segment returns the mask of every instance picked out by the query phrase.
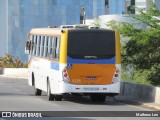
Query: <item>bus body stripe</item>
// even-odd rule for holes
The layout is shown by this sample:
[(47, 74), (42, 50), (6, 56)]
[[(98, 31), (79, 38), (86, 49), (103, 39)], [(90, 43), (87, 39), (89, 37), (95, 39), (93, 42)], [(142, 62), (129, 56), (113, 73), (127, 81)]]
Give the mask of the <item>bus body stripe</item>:
[(115, 31), (115, 35), (116, 45), (116, 64), (121, 64), (121, 56), (120, 53), (121, 55), (120, 48), (120, 35), (118, 31)]
[(69, 57), (68, 56), (67, 61), (68, 63), (75, 64), (115, 64), (115, 57), (114, 57), (110, 59), (102, 59), (104, 60), (98, 59), (99, 60), (92, 59), (88, 60), (84, 59), (73, 59)]
[(61, 39), (60, 52), (60, 63), (67, 63), (67, 44), (68, 34), (68, 30), (64, 30), (62, 34)]
[(58, 70), (59, 70), (59, 63), (53, 62), (51, 62), (51, 66), (50, 64), (51, 69)]

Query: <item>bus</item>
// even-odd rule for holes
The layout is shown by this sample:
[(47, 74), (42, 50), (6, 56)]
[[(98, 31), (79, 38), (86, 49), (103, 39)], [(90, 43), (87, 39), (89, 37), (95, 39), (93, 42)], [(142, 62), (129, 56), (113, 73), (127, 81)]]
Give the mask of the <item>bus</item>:
[(28, 76), (28, 81), (29, 85), (34, 87), (35, 91), (35, 95), (41, 95), (42, 91), (46, 92), (49, 100), (61, 101), (65, 95), (82, 95), (89, 96), (91, 101), (95, 101), (104, 102), (107, 96), (117, 96), (120, 92), (121, 69), (120, 50), (120, 33), (114, 30), (100, 29), (88, 29), (66, 28), (33, 28), (28, 34), (28, 39), (26, 43), (25, 52), (28, 56), (28, 69), (29, 67)]

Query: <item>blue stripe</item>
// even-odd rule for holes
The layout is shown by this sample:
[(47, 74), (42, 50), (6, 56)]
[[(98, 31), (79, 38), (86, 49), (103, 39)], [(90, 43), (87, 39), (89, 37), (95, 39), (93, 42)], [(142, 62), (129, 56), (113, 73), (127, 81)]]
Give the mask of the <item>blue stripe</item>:
[(50, 67), (51, 65), (51, 69), (59, 70), (59, 63), (53, 62), (52, 61)]
[(67, 63), (70, 64), (115, 64), (115, 57), (114, 57), (110, 59), (101, 59), (103, 60), (99, 59), (100, 60), (92, 59), (88, 59), (90, 60), (86, 59), (73, 59), (69, 57), (67, 59)]

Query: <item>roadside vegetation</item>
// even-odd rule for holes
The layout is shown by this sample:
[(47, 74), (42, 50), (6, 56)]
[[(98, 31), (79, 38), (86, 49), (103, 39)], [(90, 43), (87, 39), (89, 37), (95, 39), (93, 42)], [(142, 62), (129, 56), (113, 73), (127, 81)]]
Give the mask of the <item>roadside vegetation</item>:
[[(111, 21), (111, 22), (106, 25), (109, 26), (113, 29), (117, 30), (121, 33), (122, 37), (122, 42), (123, 42), (121, 46), (122, 56), (122, 69), (123, 67), (122, 75), (122, 79), (125, 80), (140, 83), (149, 85), (160, 86), (160, 12), (152, 2), (149, 9), (146, 13), (139, 9), (138, 8), (139, 14), (130, 14), (131, 17), (136, 20), (134, 20), (129, 22), (129, 23), (118, 21)], [(147, 26), (147, 28), (146, 29), (138, 28), (138, 26), (143, 24)], [(125, 38), (127, 38), (127, 40), (123, 40)]]
[(28, 66), (28, 65), (22, 62), (19, 58), (15, 58), (15, 57), (9, 54), (7, 54), (3, 57), (0, 57), (0, 68), (27, 68)]

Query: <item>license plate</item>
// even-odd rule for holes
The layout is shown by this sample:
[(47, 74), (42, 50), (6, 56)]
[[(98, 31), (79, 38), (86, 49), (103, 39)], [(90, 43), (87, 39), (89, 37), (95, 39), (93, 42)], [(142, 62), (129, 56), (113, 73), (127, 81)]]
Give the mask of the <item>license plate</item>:
[(98, 88), (85, 87), (84, 90), (85, 91), (98, 91), (100, 89)]
[(86, 80), (96, 80), (96, 77), (94, 76), (90, 76), (86, 77)]

